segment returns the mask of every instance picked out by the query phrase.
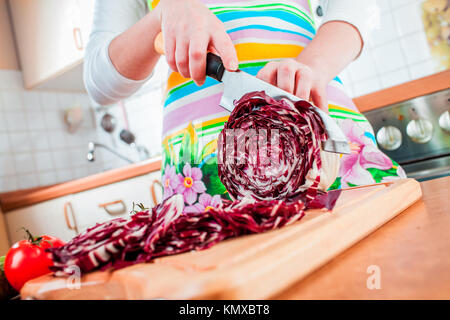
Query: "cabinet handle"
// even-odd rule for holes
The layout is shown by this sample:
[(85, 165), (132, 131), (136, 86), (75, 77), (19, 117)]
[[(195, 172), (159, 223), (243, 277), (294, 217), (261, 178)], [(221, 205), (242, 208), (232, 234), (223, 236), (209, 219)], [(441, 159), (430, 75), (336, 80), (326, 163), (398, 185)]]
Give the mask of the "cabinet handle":
[[(113, 215), (121, 214), (125, 212), (126, 212), (126, 206), (123, 200), (118, 200), (114, 201), (105, 203), (99, 204), (99, 207), (104, 209), (108, 214)], [(122, 205), (122, 209), (114, 211), (109, 210), (107, 207), (115, 204), (120, 204)]]
[[(74, 212), (71, 202), (66, 202), (64, 205), (64, 214), (66, 222), (67, 227), (71, 230), (73, 230), (77, 233), (75, 234), (79, 234), (79, 230), (78, 229)], [(71, 224), (69, 217), (69, 208), (70, 210), (71, 218), (72, 218), (74, 225)]]
[(81, 30), (79, 27), (75, 27), (73, 30), (73, 34), (75, 46), (78, 50), (82, 51), (84, 49), (82, 35)]
[(163, 190), (163, 186), (161, 182), (158, 180), (156, 179), (152, 181), (150, 188), (151, 196), (155, 207), (158, 203), (159, 203), (157, 198), (155, 189), (155, 185), (159, 185), (162, 190)]

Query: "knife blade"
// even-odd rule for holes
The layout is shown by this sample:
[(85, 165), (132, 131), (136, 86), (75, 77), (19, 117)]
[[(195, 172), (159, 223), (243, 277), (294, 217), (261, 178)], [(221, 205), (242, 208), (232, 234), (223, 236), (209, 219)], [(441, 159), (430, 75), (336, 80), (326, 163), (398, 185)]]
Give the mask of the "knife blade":
[[(221, 106), (231, 112), (234, 110), (234, 102), (238, 100), (244, 95), (249, 92), (256, 91), (265, 91), (266, 94), (278, 100), (283, 98), (287, 98), (292, 101), (298, 101), (302, 99), (294, 95), (253, 76), (241, 70), (230, 72), (225, 69), (221, 60), (218, 56), (208, 52), (207, 59), (207, 69), (206, 74), (211, 77), (219, 81), (224, 83), (224, 91), (220, 103)], [(344, 154), (350, 154), (351, 152), (347, 139), (341, 129), (333, 119), (328, 114), (313, 105), (312, 110), (318, 114), (322, 120), (328, 136), (327, 140), (323, 142), (322, 149), (328, 152)]]

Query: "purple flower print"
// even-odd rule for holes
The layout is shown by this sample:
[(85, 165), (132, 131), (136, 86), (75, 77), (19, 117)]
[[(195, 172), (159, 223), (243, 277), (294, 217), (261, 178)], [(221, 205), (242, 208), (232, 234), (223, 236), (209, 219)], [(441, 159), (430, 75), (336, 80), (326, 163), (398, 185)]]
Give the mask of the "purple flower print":
[(209, 209), (218, 207), (222, 202), (220, 195), (211, 196), (210, 194), (204, 193), (199, 196), (199, 200), (196, 204), (189, 206), (185, 207), (185, 212), (200, 213), (202, 213), (209, 210)]
[(202, 177), (202, 171), (198, 168), (191, 168), (190, 163), (186, 163), (183, 169), (183, 175), (180, 174), (178, 177), (179, 179), (179, 184), (176, 189), (176, 193), (183, 194), (184, 200), (188, 205), (192, 205), (197, 199), (197, 194), (205, 192), (206, 188), (203, 182), (201, 181)]
[(339, 176), (341, 176), (342, 188), (349, 187), (348, 183), (356, 185), (363, 185), (375, 183), (375, 181), (370, 172), (365, 169), (370, 168), (377, 168), (383, 170), (387, 170), (391, 168), (393, 164), (391, 159), (378, 149), (371, 139), (364, 135), (364, 130), (353, 121), (349, 119), (347, 119), (342, 122), (342, 129), (351, 144), (353, 152), (348, 155), (343, 155), (339, 172)]
[(162, 182), (164, 189), (164, 199), (166, 199), (173, 195), (175, 190), (179, 186), (180, 182), (180, 180), (178, 176), (175, 171), (175, 167), (167, 164), (164, 171), (164, 175), (162, 177)]

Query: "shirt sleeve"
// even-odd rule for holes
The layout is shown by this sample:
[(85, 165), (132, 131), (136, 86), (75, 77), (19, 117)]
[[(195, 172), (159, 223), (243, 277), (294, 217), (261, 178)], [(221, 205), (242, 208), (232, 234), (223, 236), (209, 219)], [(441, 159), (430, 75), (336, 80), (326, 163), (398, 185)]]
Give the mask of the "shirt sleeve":
[(110, 59), (108, 50), (110, 42), (117, 36), (129, 28), (146, 15), (147, 11), (146, 0), (96, 0), (93, 25), (92, 30), (85, 54), (84, 61), (84, 80), (87, 92), (94, 101), (101, 105), (106, 105), (114, 103), (130, 96), (138, 90), (148, 79), (138, 81), (126, 78), (117, 71)]
[(324, 0), (326, 1), (321, 1), (325, 8), (324, 12), (325, 14), (322, 21), (322, 25), (330, 21), (344, 21), (354, 26), (359, 32), (363, 45), (368, 40), (371, 30), (377, 27), (379, 23), (379, 11), (376, 0)]

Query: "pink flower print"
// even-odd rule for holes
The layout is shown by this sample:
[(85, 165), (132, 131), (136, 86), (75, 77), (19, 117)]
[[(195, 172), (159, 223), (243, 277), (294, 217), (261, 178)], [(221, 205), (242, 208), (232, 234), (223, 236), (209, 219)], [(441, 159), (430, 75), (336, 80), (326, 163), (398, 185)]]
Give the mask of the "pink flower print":
[(198, 168), (191, 168), (190, 163), (186, 163), (183, 169), (183, 175), (180, 174), (178, 177), (179, 179), (179, 184), (176, 190), (176, 192), (183, 195), (185, 203), (191, 205), (197, 200), (197, 194), (205, 192), (206, 188), (203, 182), (201, 181), (202, 177), (202, 171)]
[(175, 167), (167, 164), (164, 171), (164, 175), (162, 177), (162, 182), (164, 189), (164, 199), (168, 198), (174, 194), (174, 192), (179, 185), (180, 184), (180, 180), (178, 176), (175, 171)]
[(342, 122), (342, 130), (347, 137), (352, 147), (353, 153), (349, 155), (343, 155), (339, 172), (341, 178), (342, 188), (349, 187), (348, 183), (356, 185), (363, 185), (375, 183), (375, 181), (370, 173), (365, 169), (370, 168), (377, 168), (383, 170), (389, 169), (393, 166), (391, 159), (378, 149), (371, 139), (364, 135), (364, 130), (353, 121), (349, 119), (347, 119)]
[(198, 204), (197, 202), (196, 204), (186, 207), (185, 208), (185, 212), (202, 213), (208, 211), (209, 209), (218, 207), (222, 202), (220, 195), (216, 195), (212, 196), (210, 194), (204, 193), (199, 196)]

